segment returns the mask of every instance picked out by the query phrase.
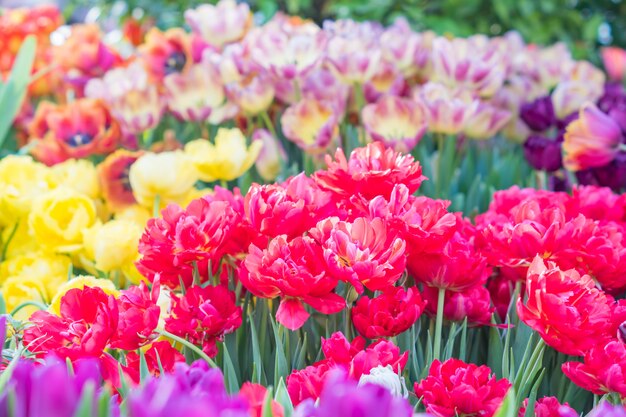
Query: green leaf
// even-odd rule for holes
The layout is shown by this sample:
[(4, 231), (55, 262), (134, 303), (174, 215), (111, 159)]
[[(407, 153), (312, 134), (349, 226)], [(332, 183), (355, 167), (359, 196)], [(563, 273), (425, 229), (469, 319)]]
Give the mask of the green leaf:
[(7, 81), (0, 90), (0, 108), (2, 111), (0, 114), (0, 148), (2, 148), (8, 132), (11, 127), (16, 115), (19, 111), (26, 94), (30, 78), (36, 51), (36, 40), (34, 36), (28, 36), (22, 44), (13, 65), (11, 72)]
[(272, 392), (273, 391), (272, 387), (268, 387), (268, 388), (265, 399), (264, 400), (262, 411), (262, 417), (274, 417), (273, 414), (271, 404), (272, 406), (272, 401), (273, 397)]
[(291, 417), (294, 411), (294, 407), (289, 395), (283, 378), (281, 378), (277, 386), (276, 391), (274, 398), (278, 403), (282, 405), (284, 412), (284, 417)]
[(6, 302), (2, 294), (2, 292), (0, 292), (0, 315), (7, 314), (6, 303)]
[(251, 337), (253, 360), (253, 364), (255, 372), (255, 378), (252, 382), (257, 383), (261, 383), (265, 378), (263, 371), (263, 361), (261, 355), (260, 349), (260, 345), (255, 324), (252, 316), (251, 315), (249, 321), (250, 325)]
[(88, 381), (83, 387), (82, 395), (81, 396), (78, 407), (73, 417), (93, 417), (93, 401), (95, 394), (95, 386), (93, 381)]
[(139, 363), (140, 377), (140, 381), (142, 384), (146, 382), (150, 375), (150, 374), (145, 356), (143, 350), (139, 349)]
[(124, 373), (122, 367), (120, 363), (118, 363), (118, 372), (121, 383), (121, 385), (118, 389), (119, 394), (122, 399), (125, 399), (130, 391), (129, 386)]
[(224, 362), (224, 373), (225, 383), (227, 388), (230, 393), (234, 393), (238, 392), (240, 386), (237, 378), (237, 374), (227, 347), (225, 343), (223, 344)]
[(515, 392), (513, 388), (511, 388), (505, 397), (503, 402), (499, 408), (494, 415), (494, 417), (517, 417), (518, 413), (518, 408), (516, 403), (516, 399)]
[(288, 365), (287, 360), (285, 354), (283, 340), (279, 333), (278, 327), (273, 318), (270, 321), (273, 330), (275, 342), (275, 358), (274, 381), (274, 385), (277, 386), (279, 381), (281, 377), (286, 377), (289, 373)]

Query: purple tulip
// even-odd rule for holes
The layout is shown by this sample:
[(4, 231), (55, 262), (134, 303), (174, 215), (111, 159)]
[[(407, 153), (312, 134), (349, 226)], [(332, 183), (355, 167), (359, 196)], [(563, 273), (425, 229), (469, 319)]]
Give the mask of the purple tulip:
[(226, 392), (222, 374), (218, 369), (211, 369), (203, 362), (197, 362), (192, 365), (178, 364), (173, 374), (150, 380), (140, 389), (132, 393), (127, 399), (128, 417), (199, 417), (204, 416), (227, 417), (249, 417), (249, 408), (247, 402), (242, 398), (230, 395)]
[(6, 332), (7, 326), (6, 328), (7, 317), (4, 315), (0, 315), (0, 364), (2, 361), (2, 352), (6, 338)]
[(320, 397), (318, 406), (310, 399), (300, 404), (295, 411), (294, 417), (334, 417), (338, 416), (347, 417), (413, 417), (413, 411), (409, 402), (405, 398), (396, 397), (386, 388), (380, 385), (366, 384), (359, 387), (356, 382), (347, 380), (340, 373), (331, 376), (326, 385)]
[(537, 135), (530, 135), (524, 144), (524, 155), (530, 165), (537, 170), (544, 170), (548, 172), (554, 172), (562, 167), (561, 144), (559, 141), (553, 140)]
[(609, 115), (621, 128), (622, 132), (626, 133), (626, 92), (622, 86), (618, 84), (610, 84), (605, 84), (605, 90), (603, 96), (598, 101), (598, 106), (601, 110)]
[(24, 359), (20, 360), (13, 370), (6, 388), (0, 396), (0, 417), (8, 416), (8, 396), (12, 395), (14, 399), (12, 417), (64, 417), (74, 415), (79, 406), (83, 390), (87, 384), (92, 384), (96, 392), (92, 410), (96, 410), (101, 391), (101, 382), (98, 361), (90, 359), (79, 360), (74, 365), (74, 375), (69, 374), (66, 363), (52, 357), (48, 357), (43, 365)]
[(556, 119), (553, 106), (552, 101), (550, 96), (543, 96), (529, 103), (522, 105), (520, 111), (520, 116), (527, 126), (534, 131), (541, 132), (545, 131), (556, 123)]
[(602, 401), (599, 405), (595, 407), (593, 411), (586, 417), (626, 417), (626, 407), (619, 405), (612, 405), (606, 401)]

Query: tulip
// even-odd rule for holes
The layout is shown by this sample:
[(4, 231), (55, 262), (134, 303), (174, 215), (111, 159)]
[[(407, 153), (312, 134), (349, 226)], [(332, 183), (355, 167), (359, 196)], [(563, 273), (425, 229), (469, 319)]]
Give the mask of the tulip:
[(337, 118), (332, 108), (328, 105), (313, 99), (309, 99), (305, 98), (286, 109), (281, 118), (281, 125), (285, 136), (306, 152), (314, 154), (318, 154), (324, 152), (333, 142), (337, 140), (339, 133)]
[(429, 63), (430, 52), (428, 46), (427, 34), (422, 34), (414, 32), (410, 27), (406, 19), (402, 18), (398, 18), (391, 26), (386, 29), (380, 38), (380, 42), (382, 47), (383, 57), (394, 65), (402, 74), (405, 78), (409, 78), (419, 72), (424, 70)]
[(482, 365), (469, 364), (457, 359), (450, 359), (442, 363), (437, 359), (431, 364), (428, 376), (420, 382), (415, 384), (415, 391), (418, 397), (421, 397), (427, 412), (436, 417), (453, 417), (457, 415), (463, 415), (468, 417), (493, 416), (499, 407), (512, 384), (506, 379), (497, 380), (489, 367)]
[(310, 400), (300, 405), (294, 413), (294, 417), (332, 417), (340, 415), (347, 417), (413, 417), (412, 407), (406, 399), (397, 397), (391, 394), (387, 388), (378, 384), (371, 383), (360, 385), (345, 379), (339, 371), (331, 375), (330, 380), (322, 392), (317, 406)]
[(220, 0), (217, 5), (207, 4), (200, 5), (195, 9), (186, 10), (184, 16), (186, 21), (195, 33), (201, 36), (204, 41), (218, 48), (222, 48), (224, 45), (235, 42), (243, 38), (253, 24), (252, 17), (248, 5), (244, 3), (238, 4), (233, 0)]
[(318, 29), (315, 33), (302, 30), (292, 34), (269, 25), (251, 38), (251, 57), (257, 65), (269, 72), (275, 78), (289, 81), (302, 79), (312, 71), (320, 66), (325, 50), (327, 39), (326, 34)]
[(540, 170), (544, 170), (548, 172), (553, 172), (559, 170), (562, 166), (561, 143), (560, 141), (548, 139), (542, 136), (536, 135), (531, 135), (524, 143), (524, 154), (527, 161), (534, 169)]
[(362, 375), (358, 383), (359, 387), (368, 384), (378, 385), (384, 387), (390, 391), (394, 397), (408, 398), (409, 394), (405, 384), (404, 378), (400, 376), (389, 365), (384, 367), (380, 366), (374, 368), (367, 374)]
[(100, 183), (102, 188), (102, 193), (107, 205), (112, 211), (117, 212), (121, 211), (131, 206), (136, 203), (130, 184), (129, 174), (130, 168), (142, 154), (142, 152), (132, 152), (122, 149), (120, 149), (108, 156), (104, 161), (99, 164), (97, 169)]
[(244, 174), (255, 162), (258, 157), (262, 147), (262, 142), (254, 141), (247, 148), (245, 137), (239, 129), (233, 129), (219, 128), (215, 138), (215, 145), (204, 139), (193, 140), (185, 146), (185, 152), (198, 173), (199, 178), (203, 181), (209, 182), (218, 180), (229, 181), (237, 178)]
[(556, 123), (556, 119), (551, 98), (548, 96), (543, 96), (529, 103), (526, 103), (521, 106), (520, 113), (520, 117), (530, 129), (539, 132), (543, 132)]
[[(626, 410), (623, 405), (612, 405), (606, 400), (599, 403), (588, 415), (588, 417), (626, 417)], [(574, 412), (571, 417), (579, 415)], [(568, 416), (563, 417), (570, 417), (570, 415), (566, 415)]]
[(436, 133), (457, 134), (462, 131), (471, 115), (475, 113), (478, 102), (474, 100), (469, 92), (465, 91), (454, 91), (443, 85), (438, 83), (428, 82), (415, 92), (414, 97), (417, 100), (423, 102), (428, 110), (428, 118), (429, 130)]
[[(622, 399), (626, 397), (626, 380), (620, 376), (626, 374), (626, 345), (618, 340), (613, 340), (606, 343), (600, 343), (584, 353), (584, 362), (579, 362), (575, 361), (565, 362), (562, 366), (563, 373), (573, 382), (580, 387), (597, 395), (603, 395), (609, 393), (617, 393)], [(596, 413), (598, 417), (606, 415), (601, 413)]]
[(600, 51), (602, 60), (607, 73), (611, 80), (619, 82), (623, 80), (626, 74), (626, 50), (618, 47), (603, 47)]
[(409, 288), (405, 291), (402, 287), (392, 287), (381, 295), (371, 299), (366, 296), (361, 297), (351, 310), (352, 322), (359, 333), (368, 338), (373, 339), (381, 337), (394, 337), (406, 331), (415, 323), (422, 313), (426, 304), (422, 299), (416, 287)]
[(378, 41), (375, 37), (382, 31), (368, 22), (362, 23), (346, 20), (347, 21), (327, 22), (323, 28), (331, 34), (326, 50), (326, 57), (328, 65), (338, 78), (348, 85), (363, 85), (375, 75), (380, 65), (382, 54)]
[(193, 62), (191, 54), (191, 45), (189, 35), (181, 28), (173, 28), (163, 32), (154, 26), (147, 33), (143, 44), (139, 46), (138, 51), (149, 75), (152, 80), (161, 85), (164, 78), (169, 75), (186, 71)]
[(490, 104), (482, 102), (479, 102), (475, 108), (475, 111), (467, 118), (463, 132), (470, 138), (483, 140), (488, 139), (496, 135), (508, 123), (511, 118), (511, 112), (507, 110), (502, 110)]
[(185, 121), (198, 122), (203, 122), (208, 118), (214, 108), (218, 108), (224, 105), (225, 97), (225, 92), (217, 75), (213, 69), (205, 65), (199, 64), (195, 64), (188, 69), (185, 73), (174, 73), (165, 77), (164, 81), (164, 85), (167, 92), (167, 106), (177, 117)]
[(125, 68), (117, 68), (106, 73), (102, 79), (93, 79), (86, 85), (86, 93), (87, 97), (99, 98), (106, 102), (112, 113), (127, 133), (138, 134), (155, 127), (160, 121), (165, 105), (155, 85), (149, 82), (148, 74), (140, 62), (134, 62)]
[(397, 151), (404, 152), (408, 152), (414, 148), (424, 134), (427, 128), (427, 121), (426, 110), (422, 105), (411, 100), (392, 96), (387, 96), (382, 98), (375, 104), (371, 104), (364, 107), (362, 111), (362, 121), (366, 130), (373, 140), (381, 142)]
[(527, 299), (524, 304), (520, 298), (517, 303), (517, 311), (521, 320), (540, 334), (548, 345), (565, 354), (580, 355), (600, 341), (615, 335), (609, 335), (609, 326), (612, 308), (604, 292), (597, 289), (593, 280), (588, 276), (581, 276), (574, 270), (562, 271), (552, 263), (546, 266), (540, 257), (536, 257), (528, 271), (528, 277), (526, 281), (526, 291)]
[(396, 184), (402, 184), (406, 186), (409, 193), (415, 193), (424, 179), (421, 166), (411, 155), (403, 154), (390, 149), (386, 149), (381, 142), (373, 142), (364, 147), (355, 149), (347, 160), (342, 148), (336, 151), (334, 159), (329, 155), (326, 156), (327, 169), (315, 172), (314, 178), (321, 188), (342, 197), (348, 197), (361, 194), (367, 200), (382, 196), (388, 199), (391, 195)]
[(579, 117), (567, 126), (563, 144), (564, 158), (564, 167), (572, 171), (578, 171), (590, 168), (603, 166), (611, 162), (615, 157), (622, 139), (621, 129), (611, 118), (592, 104), (587, 104), (579, 111)]
[(266, 111), (273, 102), (275, 91), (268, 74), (264, 73), (258, 73), (256, 74), (249, 74), (243, 78), (235, 82), (228, 83), (226, 86), (226, 92), (231, 101), (241, 108), (244, 113), (249, 116), (254, 116)]
[(29, 128), (30, 139), (34, 146), (31, 152), (38, 159), (48, 165), (53, 165), (72, 158), (82, 158), (98, 154), (102, 155), (113, 151), (117, 146), (121, 138), (120, 126), (102, 101), (93, 99), (80, 99), (66, 105), (59, 105), (48, 102), (44, 102), (39, 105)]
[(156, 199), (158, 198), (161, 206), (174, 202), (183, 201), (191, 190), (198, 179), (198, 173), (194, 168), (188, 156), (181, 151), (165, 152), (159, 154), (147, 153), (139, 157), (136, 162), (131, 165), (128, 176), (133, 195), (139, 204), (149, 209), (153, 208)]
[(287, 155), (280, 141), (268, 131), (264, 129), (258, 129), (253, 134), (252, 141), (258, 141), (262, 143), (262, 146), (255, 164), (256, 169), (260, 176), (266, 181), (271, 181), (275, 180), (282, 170), (282, 166), (288, 164)]
[(439, 81), (451, 87), (464, 87), (483, 97), (491, 97), (502, 86), (505, 78), (505, 68), (501, 53), (493, 44), (481, 45), (478, 37), (465, 39), (457, 38), (450, 40), (440, 36), (433, 41), (433, 73), (435, 81)]

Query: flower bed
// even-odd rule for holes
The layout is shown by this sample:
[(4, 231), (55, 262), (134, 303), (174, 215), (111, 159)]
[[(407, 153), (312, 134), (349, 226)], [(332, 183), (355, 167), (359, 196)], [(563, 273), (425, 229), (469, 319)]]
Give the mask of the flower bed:
[(608, 48), (604, 53), (608, 76), (588, 62), (573, 60), (564, 46), (526, 45), (518, 35), (454, 39), (413, 31), (403, 19), (386, 28), (372, 22), (334, 21), (322, 25), (279, 14), (264, 25), (255, 25), (246, 5), (223, 1), (185, 12), (190, 30), (135, 27), (116, 43), (96, 25), (61, 26), (59, 11), (48, 8), (12, 11), (0, 16), (0, 70), (6, 75), (0, 98), (7, 113), (0, 118), (0, 220), (2, 244), (0, 275), (0, 416), (257, 416), (261, 417), (402, 416), (426, 413), (432, 416), (623, 416), (626, 393), (626, 216), (624, 147), (626, 93), (618, 83), (625, 75), (626, 52)]

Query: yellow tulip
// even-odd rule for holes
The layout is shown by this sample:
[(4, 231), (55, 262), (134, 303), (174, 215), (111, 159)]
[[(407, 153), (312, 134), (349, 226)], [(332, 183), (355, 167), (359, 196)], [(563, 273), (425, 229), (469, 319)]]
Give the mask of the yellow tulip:
[(186, 154), (181, 151), (153, 153), (144, 154), (136, 162), (131, 165), (129, 176), (130, 184), (137, 202), (148, 209), (152, 209), (156, 198), (158, 197), (162, 207), (169, 203), (179, 203), (183, 201), (197, 180), (197, 173)]
[(60, 305), (62, 297), (70, 290), (75, 288), (82, 289), (85, 287), (100, 288), (107, 294), (118, 297), (119, 292), (112, 281), (105, 279), (99, 279), (88, 275), (83, 276), (77, 276), (61, 285), (54, 296), (48, 310), (53, 314), (60, 315)]
[(100, 195), (100, 185), (97, 171), (95, 166), (92, 162), (83, 159), (79, 160), (74, 159), (70, 159), (56, 165), (51, 168), (51, 174), (53, 179), (57, 184), (61, 184), (68, 187), (93, 199), (97, 199)]
[(0, 265), (0, 283), (15, 277), (26, 277), (37, 280), (42, 283), (45, 291), (45, 298), (49, 301), (56, 292), (59, 286), (66, 281), (71, 262), (69, 257), (63, 255), (59, 255), (40, 252), (32, 252), (7, 260)]
[(34, 203), (33, 207), (28, 219), (28, 223), (30, 232), (37, 242), (43, 247), (53, 251), (71, 253), (81, 249), (83, 240), (82, 235), (83, 230), (90, 227), (96, 222), (97, 217), (95, 203), (86, 196), (68, 188), (58, 188), (44, 195)]
[[(7, 312), (11, 312), (21, 304), (29, 301), (43, 304), (46, 303), (42, 294), (45, 290), (41, 280), (20, 276), (16, 276), (5, 280), (0, 290), (6, 303)], [(37, 306), (29, 305), (21, 308), (14, 316), (15, 319), (22, 320), (27, 320), (33, 312), (38, 310)]]
[(237, 178), (244, 174), (255, 163), (263, 144), (256, 140), (248, 147), (246, 143), (246, 139), (240, 129), (233, 129), (219, 128), (215, 138), (215, 144), (203, 139), (199, 139), (189, 142), (185, 147), (185, 152), (191, 160), (198, 173), (200, 179), (207, 182), (219, 180), (229, 181)]
[(31, 157), (25, 156), (10, 155), (0, 161), (0, 225), (9, 225), (14, 223), (28, 214), (36, 197), (44, 193), (53, 188), (55, 184), (50, 174), (49, 170), (45, 165), (35, 162)]

